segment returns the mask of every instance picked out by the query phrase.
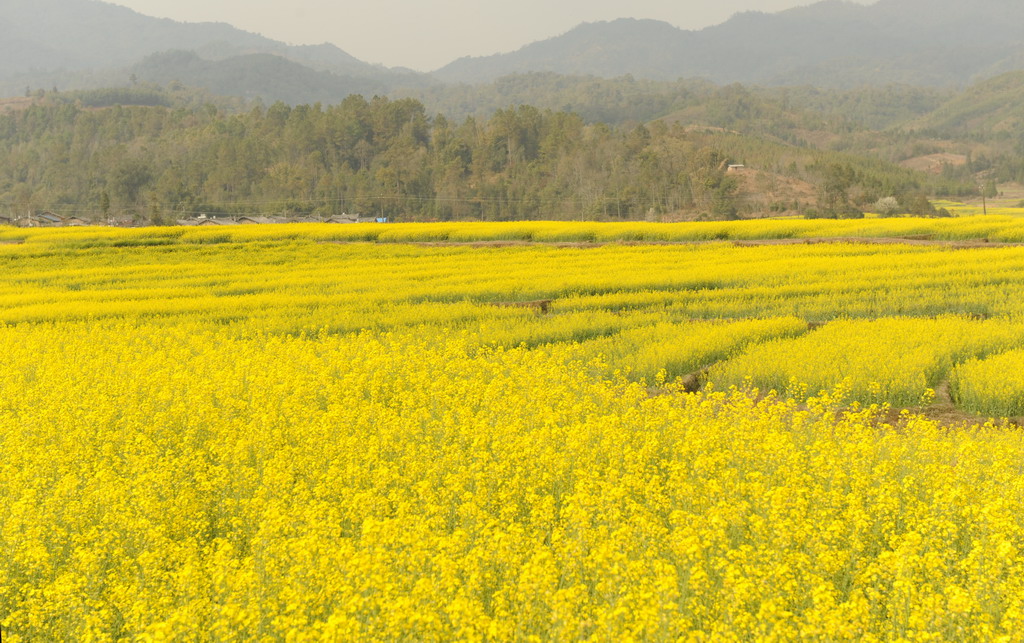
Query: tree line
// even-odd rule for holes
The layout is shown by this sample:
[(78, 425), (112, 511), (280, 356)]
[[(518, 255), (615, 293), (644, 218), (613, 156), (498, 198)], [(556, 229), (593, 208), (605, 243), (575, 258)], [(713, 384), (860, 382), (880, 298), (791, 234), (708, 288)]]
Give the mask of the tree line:
[[(488, 118), (429, 116), (421, 101), (352, 95), (337, 105), (254, 105), (246, 111), (231, 112), (210, 104), (184, 108), (164, 105), (91, 107), (78, 100), (44, 100), (26, 110), (0, 115), (0, 207), (14, 213), (44, 209), (88, 219), (123, 217), (163, 224), (188, 215), (288, 214), (322, 216), (356, 212), (400, 220), (633, 219), (682, 215), (725, 219), (765, 210), (809, 210), (820, 216), (842, 216), (887, 196), (905, 200), (941, 189), (936, 180), (875, 158), (819, 149), (719, 128), (692, 129), (660, 120), (646, 125), (590, 123), (576, 113), (522, 105), (499, 109)], [(726, 169), (736, 163), (817, 185), (818, 194), (801, 202), (767, 204), (750, 199)]]

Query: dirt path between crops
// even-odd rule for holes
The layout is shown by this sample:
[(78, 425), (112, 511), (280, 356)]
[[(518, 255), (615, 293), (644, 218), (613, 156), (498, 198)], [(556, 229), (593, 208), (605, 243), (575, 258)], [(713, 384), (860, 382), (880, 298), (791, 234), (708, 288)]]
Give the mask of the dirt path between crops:
[[(696, 393), (703, 389), (708, 382), (708, 377), (712, 368), (728, 360), (722, 360), (705, 366), (702, 368), (684, 375), (678, 378), (685, 392), (690, 393)], [(828, 321), (813, 321), (811, 322), (806, 322), (807, 328), (806, 332), (812, 332), (828, 324)], [(652, 389), (652, 393), (656, 393), (658, 389)]]
[[(879, 421), (898, 429), (906, 425), (907, 414), (923, 416), (947, 428), (965, 428), (983, 424), (994, 418), (973, 414), (958, 408), (952, 400), (950, 384), (947, 379), (934, 386), (934, 399), (930, 405), (917, 407), (892, 407), (879, 415)], [(680, 382), (685, 392), (696, 393), (702, 390), (708, 382), (709, 373), (717, 363), (710, 365), (681, 377)], [(1014, 418), (995, 419), (996, 423), (1008, 427), (1024, 427), (1024, 416)], [(830, 322), (808, 322), (808, 333), (828, 324)], [(663, 394), (667, 391), (651, 388), (651, 395)]]
[(630, 240), (608, 241), (537, 241), (515, 240), (441, 241), (396, 241), (334, 240), (321, 242), (328, 244), (370, 243), (411, 245), (427, 247), (461, 247), (494, 248), (543, 246), (561, 248), (595, 248), (613, 245), (622, 246), (683, 246), (721, 244), (730, 244), (739, 247), (778, 246), (830, 244), (871, 245), (903, 245), (957, 249), (971, 249), (1024, 247), (1024, 243), (1010, 242), (992, 242), (985, 239), (952, 241), (915, 237), (813, 237), (807, 238), (763, 239), (740, 240), (720, 239), (680, 241), (644, 241)]
[(921, 415), (947, 428), (965, 428), (983, 424), (991, 420), (997, 425), (1009, 428), (1018, 428), (1024, 426), (1024, 418), (1017, 417), (1003, 418), (994, 418), (973, 414), (958, 408), (952, 400), (949, 381), (943, 381), (934, 387), (935, 397), (932, 403), (927, 406), (889, 409), (887, 413), (882, 416), (884, 422), (898, 428), (906, 424), (906, 412), (915, 415)]
[(937, 247), (943, 247), (953, 249), (1023, 247), (1024, 243), (998, 242), (991, 242), (985, 239), (955, 241), (930, 239), (917, 237), (817, 237), (802, 239), (747, 240), (736, 240), (731, 243), (737, 246), (811, 245), (831, 243), (877, 245), (903, 245)]

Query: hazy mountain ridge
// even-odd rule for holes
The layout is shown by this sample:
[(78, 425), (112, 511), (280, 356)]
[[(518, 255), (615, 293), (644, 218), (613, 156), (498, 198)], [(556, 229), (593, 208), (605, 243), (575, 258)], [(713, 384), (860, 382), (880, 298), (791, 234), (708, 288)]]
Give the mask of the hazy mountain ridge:
[[(292, 46), (221, 23), (185, 23), (145, 16), (127, 8), (94, 0), (5, 0), (0, 6), (0, 87), (9, 90), (25, 85), (48, 87), (61, 81), (75, 85), (76, 72), (81, 78), (79, 86), (97, 86), (107, 83), (114, 72), (127, 70), (149, 56), (168, 51), (191, 51), (211, 64), (253, 54), (271, 54), (316, 71), (337, 74), (342, 80), (356, 78), (371, 79), (373, 87), (388, 84), (424, 84), (419, 75), (405, 70), (393, 70), (361, 61), (331, 44)], [(222, 76), (237, 70), (239, 61), (233, 61), (218, 72)], [(326, 83), (320, 93), (330, 93), (338, 81), (322, 78)], [(307, 87), (304, 92), (317, 91), (317, 87)], [(310, 74), (302, 72), (302, 77), (313, 78)]]
[(446, 82), (488, 82), (498, 77), (516, 73), (539, 72), (554, 72), (569, 75), (591, 75), (611, 77), (634, 73), (638, 69), (637, 60), (643, 60), (648, 73), (638, 75), (659, 80), (673, 80), (677, 77), (668, 66), (678, 55), (677, 35), (682, 32), (667, 23), (651, 20), (621, 19), (610, 22), (583, 23), (564, 35), (530, 44), (513, 53), (482, 57), (463, 57), (434, 72), (434, 76)]
[[(558, 74), (580, 78), (670, 81), (702, 78), (718, 84), (799, 85), (840, 88), (902, 84), (932, 87), (964, 86), (977, 79), (1024, 68), (1024, 36), (1017, 33), (1024, 18), (1024, 4), (1013, 0), (980, 0), (971, 4), (937, 4), (932, 0), (883, 0), (870, 6), (830, 0), (777, 13), (747, 12), (701, 31), (685, 31), (660, 21), (628, 19), (583, 24), (561, 36), (533, 43), (513, 53), (458, 60), (430, 75), (364, 63), (331, 44), (292, 46), (219, 23), (190, 24), (144, 16), (129, 9), (96, 0), (4, 0), (0, 7), (0, 95), (22, 95), (24, 88), (94, 89), (128, 84), (129, 78), (160, 84), (176, 81), (220, 94), (299, 104), (315, 102), (336, 103), (351, 93), (418, 96), (439, 111), (460, 101), (479, 101), (448, 111), (480, 114), (482, 105), (498, 108), (519, 102), (584, 111), (589, 120), (615, 120), (614, 110), (603, 109), (598, 101), (624, 103), (602, 86), (588, 96), (573, 89), (545, 97), (529, 89), (486, 97), (486, 84), (514, 75)], [(621, 113), (634, 120), (657, 118), (682, 107), (669, 91), (648, 88), (649, 99)]]
[(515, 52), (480, 58), (461, 58), (433, 73), (446, 82), (485, 82), (506, 74), (533, 71), (614, 76), (629, 73), (641, 77), (665, 80), (700, 76), (719, 83), (739, 82), (778, 85), (810, 83), (825, 86), (847, 86), (901, 82), (928, 85), (963, 84), (979, 76), (1008, 70), (1024, 62), (1024, 39), (1018, 29), (1024, 18), (1024, 4), (1011, 0), (992, 0), (944, 5), (920, 0), (887, 0), (868, 6), (832, 0), (775, 13), (745, 12), (722, 24), (699, 31), (686, 31), (659, 22), (628, 19), (582, 25), (561, 36), (529, 45)]
[(131, 68), (134, 75), (141, 81), (162, 85), (178, 82), (218, 94), (251, 99), (259, 98), (267, 102), (279, 101), (293, 104), (336, 103), (353, 94), (373, 95), (386, 93), (388, 88), (384, 83), (368, 77), (342, 76), (325, 71), (319, 71), (276, 55), (263, 53), (240, 55), (217, 61), (207, 60), (190, 51), (169, 51), (151, 55)]

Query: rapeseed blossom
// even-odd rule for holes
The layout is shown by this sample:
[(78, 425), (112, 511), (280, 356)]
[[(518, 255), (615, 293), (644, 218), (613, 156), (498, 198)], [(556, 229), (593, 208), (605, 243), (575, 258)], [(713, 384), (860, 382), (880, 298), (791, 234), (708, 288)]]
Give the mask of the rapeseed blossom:
[[(1024, 628), (1024, 434), (991, 421), (958, 430), (907, 412), (894, 423), (887, 404), (914, 404), (949, 377), (955, 401), (1010, 399), (993, 382), (1020, 360), (1019, 284), (1008, 276), (1024, 264), (1024, 250), (1009, 248), (963, 252), (954, 266), (944, 249), (837, 245), (760, 248), (728, 246), (476, 247), (319, 243), (326, 227), (269, 228), (214, 238), (197, 230), (33, 232), (27, 242), (0, 251), (0, 613), (4, 640), (729, 640), (1014, 640)], [(490, 305), (552, 298), (549, 311)], [(695, 373), (708, 385), (695, 394), (678, 377)]]

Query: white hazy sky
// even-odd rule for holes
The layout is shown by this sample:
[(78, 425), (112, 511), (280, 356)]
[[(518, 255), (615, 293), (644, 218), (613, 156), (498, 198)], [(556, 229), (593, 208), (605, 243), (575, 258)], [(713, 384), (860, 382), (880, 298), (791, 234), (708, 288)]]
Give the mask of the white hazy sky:
[[(734, 13), (751, 10), (771, 12), (811, 3), (815, 0), (630, 0), (486, 0), (234, 0), (112, 0), (146, 15), (191, 22), (217, 21), (293, 44), (315, 44), (330, 42), (363, 61), (426, 71), (436, 69), (463, 55), (479, 56), (512, 51), (528, 43), (564, 33), (579, 23), (625, 17), (659, 19), (685, 29), (698, 29), (727, 20)], [(869, 5), (873, 0), (855, 0)]]

